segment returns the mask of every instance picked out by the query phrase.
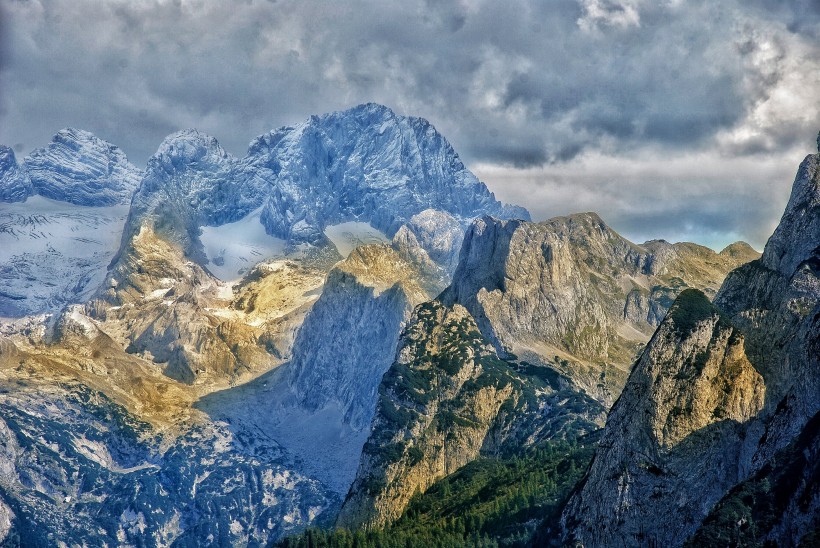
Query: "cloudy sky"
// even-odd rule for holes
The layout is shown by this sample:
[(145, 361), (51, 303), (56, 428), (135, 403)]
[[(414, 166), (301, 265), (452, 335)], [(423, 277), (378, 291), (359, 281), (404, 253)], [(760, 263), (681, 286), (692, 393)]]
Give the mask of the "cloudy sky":
[(295, 1), (117, 0), (0, 0), (0, 142), (14, 147), (19, 156), (47, 143), (55, 132), (66, 125), (87, 129), (120, 146), (134, 163), (143, 166), (167, 133), (192, 126), (212, 134), (233, 154), (242, 156), (254, 135), (310, 116), (375, 100), (402, 114), (427, 117), (451, 142), (467, 165), (501, 198), (528, 207), (536, 219), (594, 209), (618, 231), (638, 242), (652, 237), (694, 241), (718, 248), (741, 237), (760, 249), (781, 215), (798, 163), (813, 150), (820, 125), (820, 3), (816, 0), (503, 0)]

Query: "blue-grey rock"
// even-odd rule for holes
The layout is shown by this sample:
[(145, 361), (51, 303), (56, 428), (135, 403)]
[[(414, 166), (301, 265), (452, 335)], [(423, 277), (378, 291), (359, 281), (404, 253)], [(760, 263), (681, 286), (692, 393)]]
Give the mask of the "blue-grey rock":
[(0, 145), (0, 202), (18, 202), (25, 201), (33, 192), (31, 181), (28, 177), (24, 168), (17, 163), (15, 155), (12, 149), (6, 146)]
[(329, 274), (322, 294), (306, 318), (294, 342), (293, 358), (289, 366), (289, 382), (300, 403), (311, 412), (334, 403), (342, 410), (345, 422), (358, 431), (369, 425), (376, 403), (378, 385), (384, 373), (393, 361), (400, 332), (416, 305), (432, 297), (422, 288), (423, 276), (388, 245), (368, 245), (358, 247), (347, 259), (337, 264)]
[[(246, 161), (249, 168), (264, 180), (274, 182), (267, 198), (262, 219), (269, 233), (285, 238), (297, 237), (320, 232), (327, 225), (352, 220), (365, 220), (391, 236), (414, 215), (432, 207), (467, 219), (487, 214), (504, 218), (515, 217), (529, 219), (529, 214), (523, 208), (502, 205), (494, 196), (463, 164), (447, 140), (425, 119), (399, 116), (387, 107), (370, 103), (345, 111), (312, 117), (300, 126), (282, 128), (259, 137), (251, 143)], [(292, 229), (301, 222), (315, 230), (294, 234)]]
[(313, 117), (295, 127), (283, 127), (252, 140), (246, 157), (238, 160), (225, 153), (215, 139), (192, 129), (169, 135), (148, 163), (143, 183), (135, 197), (124, 241), (136, 234), (145, 220), (161, 225), (156, 228), (181, 244), (189, 257), (207, 264), (198, 235), (201, 226), (218, 226), (239, 220), (261, 206), (261, 221), (267, 233), (294, 245), (327, 243), (323, 230), (328, 226), (349, 221), (367, 222), (391, 237), (417, 213), (434, 207), (462, 221), (486, 214), (502, 218), (530, 218), (525, 208), (503, 205), (463, 164), (446, 139), (424, 119), (399, 116), (382, 105), (367, 104), (345, 111)]
[(83, 130), (68, 128), (58, 132), (48, 146), (33, 151), (25, 160), (25, 168), (31, 181), (34, 192), (47, 198), (79, 205), (94, 206), (108, 206), (121, 203), (128, 203), (141, 178), (142, 172), (129, 162), (123, 152), (117, 147)]

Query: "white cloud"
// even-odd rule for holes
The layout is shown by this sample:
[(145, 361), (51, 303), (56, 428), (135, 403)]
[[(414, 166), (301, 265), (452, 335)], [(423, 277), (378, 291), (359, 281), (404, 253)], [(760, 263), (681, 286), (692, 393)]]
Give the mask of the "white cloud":
[(598, 30), (603, 26), (622, 28), (635, 27), (640, 27), (639, 2), (632, 0), (578, 0), (584, 15), (577, 20), (578, 27), (587, 32)]

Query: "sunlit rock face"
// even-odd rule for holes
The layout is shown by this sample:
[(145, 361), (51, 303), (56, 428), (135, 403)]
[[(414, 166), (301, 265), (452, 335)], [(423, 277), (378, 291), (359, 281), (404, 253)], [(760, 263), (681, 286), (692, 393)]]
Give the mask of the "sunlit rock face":
[(493, 347), (481, 334), (474, 320), (463, 306), (448, 307), (434, 299), (417, 307), (401, 336), (395, 360), (379, 384), (379, 396), (370, 436), (364, 446), (357, 473), (337, 520), (338, 526), (376, 528), (385, 526), (398, 519), (415, 493), (423, 492), (437, 481), (481, 456), (509, 456), (550, 440), (574, 439), (599, 428), (605, 409), (592, 398), (568, 388), (566, 380), (550, 369), (529, 364), (517, 364), (498, 359)]
[(817, 531), (817, 485), (811, 480), (799, 480), (815, 473), (820, 385), (820, 195), (819, 154), (808, 156), (800, 166), (786, 211), (760, 257), (730, 272), (714, 300), (714, 307), (683, 292), (643, 353), (607, 423), (600, 448), (584, 483), (564, 512), (565, 540), (573, 539), (589, 546), (653, 543), (661, 545), (710, 544), (731, 533), (741, 543), (801, 544)]
[(582, 490), (570, 502), (568, 524), (575, 538), (586, 546), (629, 546), (647, 539), (671, 546), (682, 544), (705, 512), (749, 471), (753, 447), (744, 443), (743, 424), (763, 409), (765, 390), (763, 379), (746, 357), (743, 337), (700, 291), (688, 290), (680, 295), (636, 364), (622, 393), (607, 421), (606, 429)]
[(672, 244), (658, 240), (637, 245), (620, 236), (593, 213), (583, 213), (535, 223), (513, 220), (505, 221), (486, 217), (476, 220), (467, 231), (451, 286), (441, 296), (445, 302), (463, 304), (475, 318), (483, 334), (493, 341), (498, 351), (532, 361), (552, 364), (601, 401), (610, 405), (622, 388), (639, 348), (646, 343), (678, 293), (690, 286), (714, 295), (728, 272), (756, 254), (752, 253), (721, 254), (694, 244)]

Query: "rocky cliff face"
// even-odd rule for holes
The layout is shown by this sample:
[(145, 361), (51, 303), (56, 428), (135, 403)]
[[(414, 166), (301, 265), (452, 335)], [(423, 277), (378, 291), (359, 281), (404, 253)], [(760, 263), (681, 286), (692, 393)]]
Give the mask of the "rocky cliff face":
[(128, 351), (137, 353), (161, 365), (163, 372), (170, 377), (187, 383), (232, 382), (270, 369), (289, 357), (295, 333), (322, 285), (325, 270), (297, 261), (281, 261), (261, 264), (236, 288), (218, 281), (193, 262), (186, 260), (181, 249), (159, 237), (147, 225), (134, 238), (109, 275), (105, 288), (85, 309), (87, 314), (100, 322), (103, 330), (117, 338)]
[(799, 168), (790, 199), (780, 223), (767, 244), (761, 259), (735, 271), (728, 278), (715, 300), (747, 337), (750, 358), (766, 379), (768, 391), (766, 419), (767, 430), (756, 458), (760, 464), (796, 437), (803, 426), (820, 408), (817, 396), (820, 391), (820, 356), (818, 342), (820, 337), (820, 200), (819, 154), (807, 157)]
[(763, 379), (746, 358), (743, 338), (700, 291), (687, 290), (680, 295), (634, 367), (624, 390), (609, 416), (605, 431), (583, 487), (570, 502), (566, 525), (575, 540), (586, 546), (679, 545), (692, 533), (691, 525), (749, 470), (748, 447), (744, 447), (743, 424), (762, 410), (765, 394)]
[(820, 414), (816, 414), (806, 425), (796, 439), (780, 450), (759, 470), (749, 478), (731, 489), (711, 511), (697, 532), (685, 544), (690, 547), (725, 545), (748, 546), (774, 545), (783, 546), (816, 546), (820, 540), (820, 444)]
[(344, 261), (336, 265), (329, 274), (322, 294), (305, 320), (295, 341), (292, 361), (289, 365), (289, 382), (299, 401), (308, 409), (314, 411), (333, 403), (340, 406), (345, 420), (358, 431), (369, 425), (375, 405), (379, 381), (392, 362), (400, 332), (415, 306), (432, 296), (419, 284), (425, 282), (417, 270), (387, 245), (367, 245), (358, 248)]
[(493, 341), (497, 349), (528, 360), (553, 364), (602, 401), (610, 403), (622, 387), (637, 350), (649, 337), (677, 294), (687, 287), (701, 288), (713, 294), (727, 272), (747, 256), (722, 256), (701, 246), (653, 241), (638, 247), (611, 230), (596, 214), (589, 213), (557, 218), (537, 224), (518, 221), (500, 221), (486, 217), (478, 220), (468, 229), (452, 284), (442, 296), (445, 302), (463, 304), (476, 319), (483, 334)]
[(142, 172), (127, 161), (125, 154), (117, 147), (83, 130), (69, 128), (59, 131), (48, 146), (34, 151), (25, 159), (24, 166), (32, 185), (34, 193), (54, 200), (89, 206), (107, 206), (129, 202), (141, 179)]
[(23, 167), (18, 164), (14, 152), (10, 147), (4, 146), (0, 146), (0, 202), (21, 202), (33, 194), (33, 190), (31, 182)]
[(563, 388), (560, 378), (555, 372), (527, 364), (514, 364), (500, 360), (491, 345), (483, 338), (470, 314), (458, 304), (449, 309), (436, 300), (418, 307), (402, 336), (396, 360), (385, 375), (379, 388), (379, 399), (369, 438), (364, 447), (357, 475), (336, 523), (346, 527), (380, 527), (397, 519), (415, 493), (424, 491), (437, 480), (457, 470), (482, 454), (513, 452), (547, 439), (576, 436), (596, 428), (594, 421), (604, 416), (601, 406), (589, 398)]
[[(224, 424), (214, 424), (184, 409), (191, 396), (172, 381), (153, 378), (140, 363), (92, 339), (85, 342), (101, 353), (96, 359), (54, 349), (47, 354), (3, 346), (0, 359), (0, 543), (26, 546), (77, 545), (266, 544), (309, 523), (323, 523), (337, 503), (333, 495), (317, 483), (282, 465), (282, 450), (270, 439), (237, 436)], [(113, 376), (129, 375), (133, 379), (118, 393), (101, 368)], [(143, 408), (136, 416), (129, 401)], [(104, 383), (106, 392), (89, 387)], [(74, 367), (84, 363), (85, 371)]]
[(391, 236), (414, 215), (428, 208), (440, 209), (462, 218), (472, 218), (482, 214), (510, 217), (530, 218), (524, 208), (501, 205), (481, 182), (467, 170), (445, 138), (425, 119), (399, 116), (382, 105), (366, 104), (341, 112), (312, 117), (301, 125), (282, 128), (259, 137), (251, 143), (247, 158), (248, 169), (253, 170), (261, 180), (276, 182), (266, 197), (262, 220), (269, 233), (289, 240), (312, 241), (327, 225), (355, 219), (370, 222), (373, 226)]
[[(601, 444), (582, 490), (573, 498), (564, 516), (568, 532), (587, 545), (610, 545), (613, 538), (624, 545), (651, 541), (663, 545), (680, 545), (697, 531), (693, 541), (766, 543), (791, 545), (818, 528), (813, 500), (820, 495), (820, 489), (811, 478), (817, 459), (813, 451), (820, 387), (820, 259), (817, 244), (820, 234), (820, 195), (817, 154), (801, 163), (785, 213), (760, 258), (736, 269), (727, 278), (714, 300), (724, 318), (700, 339), (705, 348), (719, 349), (726, 358), (735, 356), (735, 365), (724, 369), (722, 383), (687, 383), (683, 374), (668, 391), (662, 388), (671, 381), (646, 382), (643, 370), (653, 364), (675, 363), (686, 357), (680, 337), (665, 338), (664, 326), (676, 324), (674, 308), (644, 353), (610, 417)], [(710, 403), (684, 421), (656, 422), (669, 414), (670, 404), (685, 410), (722, 399), (709, 421)], [(775, 472), (782, 466), (793, 468), (793, 474)], [(668, 436), (681, 440), (669, 447)], [(765, 398), (758, 392), (765, 383)], [(704, 361), (696, 355), (694, 365)]]
[[(146, 225), (131, 241), (128, 250), (111, 273), (107, 288), (103, 294), (105, 299), (94, 303), (88, 308), (93, 316), (107, 322), (113, 327), (121, 326), (128, 350), (145, 356), (162, 365), (163, 372), (170, 377), (191, 384), (198, 378), (209, 376), (228, 378), (239, 373), (238, 369), (245, 364), (221, 335), (227, 329), (217, 317), (207, 312), (207, 294), (218, 298), (218, 287), (212, 278), (195, 264), (184, 260), (181, 250), (160, 238)], [(270, 356), (261, 348), (252, 356), (267, 363)]]
[(769, 407), (776, 407), (787, 395), (797, 417), (795, 426), (800, 427), (817, 409), (816, 395), (820, 389), (820, 378), (817, 374), (818, 355), (811, 352), (816, 346), (820, 292), (820, 201), (819, 174), (820, 154), (807, 156), (798, 170), (790, 199), (780, 223), (767, 243), (762, 258), (732, 272), (714, 300), (748, 336), (750, 358), (763, 373), (770, 391)]
[[(757, 446), (751, 456), (754, 476), (734, 489), (712, 513), (714, 519), (727, 517), (726, 504), (731, 502), (733, 494), (766, 489), (750, 507), (756, 511), (737, 517), (749, 526), (734, 530), (757, 543), (771, 542), (780, 545), (793, 545), (804, 536), (818, 531), (817, 501), (820, 497), (820, 487), (814, 479), (819, 460), (816, 451), (817, 414), (820, 408), (820, 285), (820, 153), (806, 157), (799, 168), (788, 204), (780, 223), (767, 244), (761, 259), (735, 271), (727, 279), (715, 300), (747, 337), (749, 358), (765, 377), (767, 389), (766, 408), (747, 428), (747, 435), (757, 440)], [(759, 509), (767, 500), (771, 502), (771, 508)], [(791, 469), (790, 473), (778, 473), (782, 466)]]

